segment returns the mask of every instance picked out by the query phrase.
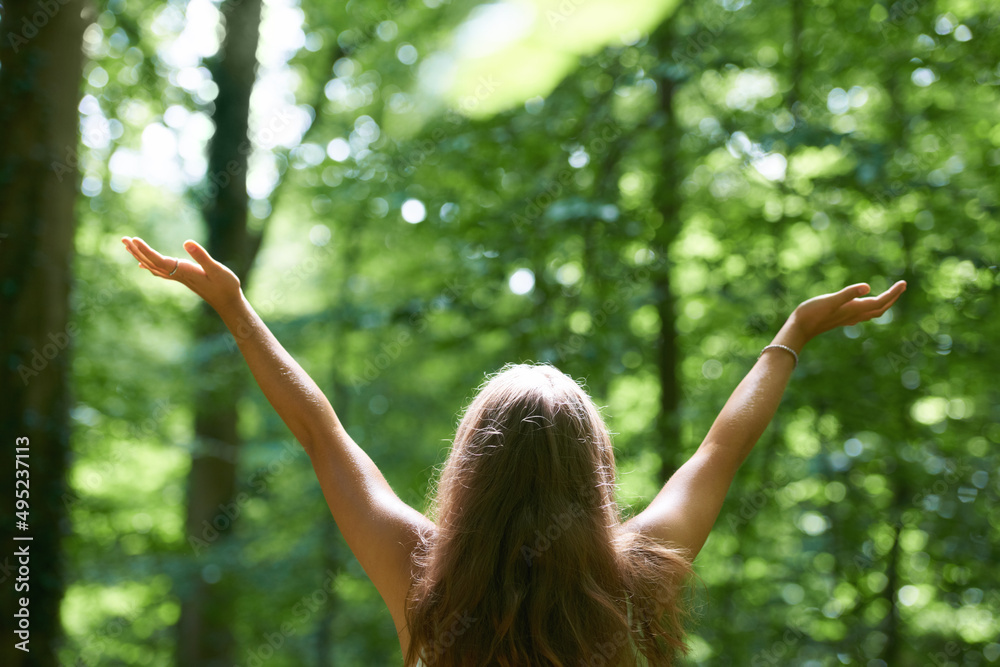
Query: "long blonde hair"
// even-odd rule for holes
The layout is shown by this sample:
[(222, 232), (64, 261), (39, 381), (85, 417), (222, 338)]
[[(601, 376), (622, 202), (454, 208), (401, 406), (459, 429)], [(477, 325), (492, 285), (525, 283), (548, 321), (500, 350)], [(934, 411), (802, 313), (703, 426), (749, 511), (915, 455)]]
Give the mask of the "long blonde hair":
[(416, 577), (408, 595), (406, 615), (411, 638), (404, 665), (438, 667), (497, 665), (503, 667), (547, 665), (573, 667), (636, 665), (641, 658), (651, 665), (671, 665), (678, 650), (683, 651), (684, 583), (691, 565), (678, 551), (637, 533), (623, 530), (614, 494), (616, 467), (610, 436), (597, 407), (579, 384), (550, 365), (508, 365), (486, 382), (464, 414), (439, 482), (434, 508), (437, 530), (425, 536), (414, 553)]

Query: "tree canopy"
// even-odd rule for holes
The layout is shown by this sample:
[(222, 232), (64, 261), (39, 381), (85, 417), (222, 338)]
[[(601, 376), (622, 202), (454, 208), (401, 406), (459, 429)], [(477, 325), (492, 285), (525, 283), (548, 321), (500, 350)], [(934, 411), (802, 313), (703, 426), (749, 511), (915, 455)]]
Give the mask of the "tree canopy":
[[(741, 471), (696, 568), (697, 613), (690, 636), (690, 665), (982, 665), (1000, 663), (1000, 392), (997, 387), (1000, 121), (1000, 4), (995, 0), (610, 2), (605, 0), (319, 2), (263, 0), (252, 91), (226, 70), (256, 24), (245, 17), (252, 0), (97, 0), (82, 36), (84, 59), (79, 108), (80, 141), (50, 166), (78, 182), (69, 320), (73, 324), (64, 527), (60, 664), (165, 665), (177, 662), (182, 611), (198, 588), (222, 603), (203, 612), (228, 632), (224, 652), (203, 664), (400, 665), (397, 635), (381, 600), (338, 534), (307, 459), (241, 365), (237, 347), (208, 325), (195, 296), (138, 270), (117, 239), (133, 234), (178, 257), (185, 239), (209, 240), (213, 204), (234, 180), (246, 221), (240, 240), (247, 296), (286, 347), (324, 388), (353, 438), (372, 456), (402, 499), (425, 510), (460, 412), (486, 374), (512, 361), (547, 361), (587, 383), (615, 433), (622, 507), (638, 512), (701, 441), (726, 398), (798, 302), (864, 280), (877, 292), (904, 278), (910, 288), (892, 310), (875, 321), (829, 333), (807, 345), (776, 418)], [(230, 464), (227, 491), (200, 514), (189, 511), (198, 481), (191, 468), (207, 447)], [(230, 90), (248, 94), (248, 130), (227, 149), (245, 162), (214, 161)], [(233, 438), (208, 441), (196, 416), (212, 395), (231, 411)], [(27, 34), (3, 15), (0, 36)]]

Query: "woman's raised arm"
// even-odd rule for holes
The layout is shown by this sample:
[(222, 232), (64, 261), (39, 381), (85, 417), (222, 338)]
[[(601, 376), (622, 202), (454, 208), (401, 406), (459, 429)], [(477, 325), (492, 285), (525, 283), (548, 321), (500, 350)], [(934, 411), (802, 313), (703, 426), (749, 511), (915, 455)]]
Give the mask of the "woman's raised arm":
[(348, 435), (323, 392), (274, 337), (243, 295), (237, 276), (194, 241), (186, 241), (185, 248), (195, 262), (162, 256), (140, 239), (126, 237), (121, 240), (141, 265), (156, 276), (181, 283), (203, 298), (221, 317), (234, 337), (253, 375), (268, 400), (309, 455), (330, 509), (348, 544), (388, 605), (398, 630), (402, 626), (405, 597), (410, 584), (410, 554), (416, 543), (418, 531), (434, 527), (428, 519), (398, 498), (372, 460)]
[(736, 472), (772, 419), (796, 363), (796, 356), (780, 347), (790, 347), (797, 355), (811, 338), (836, 327), (854, 324), (880, 316), (894, 303), (906, 288), (905, 282), (900, 281), (878, 297), (860, 298), (871, 290), (867, 284), (854, 284), (837, 292), (812, 298), (798, 306), (771, 343), (774, 347), (764, 352), (730, 397), (696, 452), (667, 482), (648, 507), (624, 524), (628, 527), (684, 549), (692, 560), (701, 550), (716, 520)]

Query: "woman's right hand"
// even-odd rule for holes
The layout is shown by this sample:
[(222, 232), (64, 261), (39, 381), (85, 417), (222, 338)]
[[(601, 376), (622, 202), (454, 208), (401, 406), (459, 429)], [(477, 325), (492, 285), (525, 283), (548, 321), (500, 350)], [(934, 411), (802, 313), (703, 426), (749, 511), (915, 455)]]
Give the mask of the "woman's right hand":
[(790, 322), (803, 339), (803, 343), (824, 332), (837, 327), (852, 325), (878, 317), (885, 313), (906, 289), (906, 281), (898, 281), (893, 286), (877, 297), (861, 298), (870, 291), (870, 286), (864, 283), (851, 285), (837, 292), (814, 297), (804, 302), (797, 307), (790, 318)]
[(205, 249), (192, 239), (184, 243), (185, 250), (195, 261), (164, 257), (138, 237), (123, 237), (122, 242), (133, 256), (139, 261), (139, 265), (154, 275), (164, 279), (179, 282), (193, 291), (217, 311), (221, 308), (242, 298), (239, 278), (229, 268), (213, 259)]

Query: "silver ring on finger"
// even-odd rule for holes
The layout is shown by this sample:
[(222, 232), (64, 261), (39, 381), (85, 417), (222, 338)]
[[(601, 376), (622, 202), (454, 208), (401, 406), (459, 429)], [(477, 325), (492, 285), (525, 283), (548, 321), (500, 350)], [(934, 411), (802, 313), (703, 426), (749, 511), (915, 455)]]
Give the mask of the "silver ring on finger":
[(175, 258), (175, 266), (172, 271), (168, 274), (168, 276), (172, 276), (177, 270), (179, 266), (179, 258)]

